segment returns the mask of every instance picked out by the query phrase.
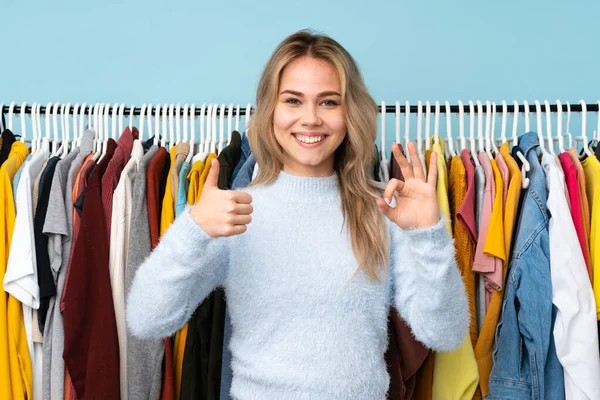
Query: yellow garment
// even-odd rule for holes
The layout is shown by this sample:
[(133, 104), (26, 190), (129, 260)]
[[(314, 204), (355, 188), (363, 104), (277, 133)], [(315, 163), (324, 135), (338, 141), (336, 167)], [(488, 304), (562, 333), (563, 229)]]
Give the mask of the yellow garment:
[(600, 163), (595, 155), (591, 155), (581, 162), (585, 174), (587, 197), (591, 216), (590, 239), (590, 255), (593, 273), (593, 289), (596, 302), (597, 317), (600, 321), (600, 186)]
[[(211, 164), (211, 160), (216, 157), (215, 153), (209, 154), (205, 163), (198, 161), (194, 164), (188, 175), (190, 181), (190, 185), (188, 189), (187, 200), (189, 204), (195, 204), (200, 198)], [(187, 322), (176, 334), (174, 342), (173, 355), (175, 394), (176, 399), (180, 399), (180, 394), (185, 347), (189, 325)], [(169, 186), (168, 181), (166, 186)], [(163, 207), (164, 210), (164, 202)]]
[(476, 306), (476, 302), (475, 293), (476, 289), (475, 280), (475, 274), (472, 270), (473, 265), (474, 251), (468, 232), (464, 225), (457, 220), (457, 213), (466, 195), (467, 189), (467, 181), (466, 170), (459, 155), (452, 157), (450, 168), (449, 181), (449, 191), (450, 209), (453, 226), (453, 232), (457, 264), (461, 273), (466, 290), (469, 303), (470, 323), (470, 327), (469, 331), (472, 345), (475, 346), (477, 339)]
[(200, 177), (198, 186), (197, 199), (199, 200), (207, 177), (211, 167), (212, 161), (212, 159), (217, 158), (217, 155), (214, 153), (210, 153), (207, 157), (207, 158), (204, 164), (204, 168)]
[[(32, 399), (33, 379), (31, 360), (28, 347), (21, 303), (11, 295), (0, 289), (0, 398), (4, 400), (11, 400)], [(3, 282), (6, 271), (16, 216), (12, 186), (12, 182), (17, 171), (23, 163), (28, 152), (26, 145), (17, 140), (12, 146), (8, 158), (0, 168), (0, 214), (3, 220), (0, 226), (0, 261), (3, 265), (0, 269), (0, 278)]]
[(504, 253), (506, 257), (503, 267), (503, 288), (499, 291), (494, 291), (491, 298), (486, 315), (475, 349), (475, 355), (478, 365), (480, 380), (480, 387), (482, 396), (487, 396), (489, 392), (489, 379), (493, 364), (493, 350), (495, 339), (495, 333), (501, 311), (509, 257), (513, 234), (514, 227), (518, 213), (519, 200), (521, 191), (522, 177), (520, 169), (517, 163), (511, 155), (508, 143), (504, 143), (499, 149), (509, 169), (509, 184), (505, 207), (503, 223), (504, 239)]
[(193, 164), (187, 177), (190, 182), (187, 195), (187, 202), (189, 205), (193, 205), (199, 200), (198, 193), (198, 187), (200, 179), (204, 166), (204, 162), (200, 160)]
[[(467, 334), (459, 348), (451, 352), (434, 353), (433, 400), (443, 400), (472, 399), (479, 380), (477, 366), (469, 333)], [(435, 137), (431, 137), (433, 151), (437, 152), (437, 167), (438, 171), (437, 192), (439, 206), (442, 216), (447, 219), (446, 229), (452, 234), (452, 226), (450, 220), (450, 211), (448, 195), (448, 183), (447, 169), (444, 157), (443, 140), (439, 138), (439, 144), (435, 144)]]
[(160, 236), (163, 236), (164, 234), (175, 219), (175, 200), (173, 196), (170, 176), (171, 174), (171, 168), (173, 168), (175, 161), (176, 150), (176, 146), (172, 146), (170, 150), (170, 169), (167, 177), (165, 189), (165, 193), (162, 201), (162, 205), (160, 225)]

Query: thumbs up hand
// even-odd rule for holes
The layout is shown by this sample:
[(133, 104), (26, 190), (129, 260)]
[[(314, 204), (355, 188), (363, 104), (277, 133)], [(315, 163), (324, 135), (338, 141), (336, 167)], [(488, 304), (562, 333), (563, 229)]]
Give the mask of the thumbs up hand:
[(252, 219), (251, 215), (253, 208), (251, 204), (252, 198), (249, 194), (241, 191), (223, 190), (219, 189), (217, 185), (219, 172), (219, 163), (216, 158), (212, 160), (212, 164), (199, 201), (193, 206), (190, 212), (194, 221), (212, 237), (229, 236), (237, 235), (245, 232)]

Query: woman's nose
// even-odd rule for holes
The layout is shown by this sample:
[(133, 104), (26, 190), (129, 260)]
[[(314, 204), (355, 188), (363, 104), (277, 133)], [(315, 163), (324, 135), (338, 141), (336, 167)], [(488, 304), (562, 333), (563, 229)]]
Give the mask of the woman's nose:
[(321, 121), (317, 108), (312, 106), (306, 106), (308, 107), (304, 107), (304, 108), (301, 121), (303, 125), (310, 126), (320, 125)]

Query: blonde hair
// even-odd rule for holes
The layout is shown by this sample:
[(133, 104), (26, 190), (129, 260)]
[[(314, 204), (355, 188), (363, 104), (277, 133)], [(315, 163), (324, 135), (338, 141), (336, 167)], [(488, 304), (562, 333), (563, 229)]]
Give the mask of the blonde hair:
[(361, 270), (374, 280), (380, 280), (379, 273), (387, 274), (389, 255), (389, 237), (384, 218), (375, 200), (382, 192), (382, 185), (372, 179), (369, 173), (377, 132), (377, 105), (367, 90), (355, 60), (338, 42), (324, 35), (314, 34), (307, 30), (301, 30), (284, 39), (275, 50), (265, 67), (257, 89), (256, 102), (256, 111), (249, 123), (249, 144), (260, 168), (257, 176), (251, 185), (268, 184), (275, 180), (283, 167), (283, 151), (275, 137), (273, 125), (273, 118), (278, 96), (280, 78), (283, 70), (291, 61), (303, 56), (307, 56), (329, 62), (337, 71), (341, 85), (341, 95), (345, 113), (346, 126), (348, 131), (346, 137), (335, 152), (334, 168), (338, 178), (345, 226), (349, 229), (353, 250), (359, 266), (354, 276), (358, 274)]

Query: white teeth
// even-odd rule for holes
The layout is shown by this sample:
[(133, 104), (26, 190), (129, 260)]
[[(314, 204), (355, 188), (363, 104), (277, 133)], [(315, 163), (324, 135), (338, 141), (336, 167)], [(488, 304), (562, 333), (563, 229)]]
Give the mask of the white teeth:
[(325, 137), (326, 136), (313, 137), (315, 136), (307, 136), (295, 135), (296, 138), (301, 142), (310, 144), (322, 141)]

